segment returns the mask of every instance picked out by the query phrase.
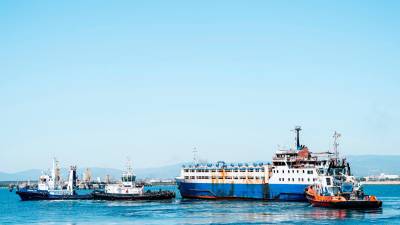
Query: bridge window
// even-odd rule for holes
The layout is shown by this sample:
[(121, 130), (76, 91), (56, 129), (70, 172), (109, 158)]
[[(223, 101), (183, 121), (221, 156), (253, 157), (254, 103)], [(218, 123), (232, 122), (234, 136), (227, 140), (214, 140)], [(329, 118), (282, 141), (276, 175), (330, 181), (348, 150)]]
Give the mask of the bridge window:
[(184, 172), (189, 172), (189, 170), (188, 169), (184, 169)]

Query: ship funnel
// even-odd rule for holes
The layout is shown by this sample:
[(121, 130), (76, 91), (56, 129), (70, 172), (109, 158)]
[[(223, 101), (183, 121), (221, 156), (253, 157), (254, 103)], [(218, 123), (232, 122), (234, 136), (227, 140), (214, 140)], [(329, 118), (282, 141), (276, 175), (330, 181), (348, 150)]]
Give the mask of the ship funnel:
[(299, 150), (301, 149), (300, 143), (299, 134), (302, 129), (301, 130), (301, 126), (295, 126), (294, 130), (296, 131), (296, 149)]

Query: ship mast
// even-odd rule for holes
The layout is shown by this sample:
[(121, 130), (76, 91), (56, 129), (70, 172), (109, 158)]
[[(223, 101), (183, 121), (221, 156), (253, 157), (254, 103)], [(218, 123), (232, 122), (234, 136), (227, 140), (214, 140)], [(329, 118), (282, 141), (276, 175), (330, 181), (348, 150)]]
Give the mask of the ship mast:
[(341, 134), (336, 131), (335, 131), (333, 136), (334, 140), (333, 146), (336, 159), (340, 158), (339, 157), (338, 147), (339, 145), (338, 140), (341, 136)]
[(193, 161), (195, 165), (197, 162), (197, 154), (198, 152), (196, 147), (193, 147), (193, 152), (192, 150), (193, 156)]

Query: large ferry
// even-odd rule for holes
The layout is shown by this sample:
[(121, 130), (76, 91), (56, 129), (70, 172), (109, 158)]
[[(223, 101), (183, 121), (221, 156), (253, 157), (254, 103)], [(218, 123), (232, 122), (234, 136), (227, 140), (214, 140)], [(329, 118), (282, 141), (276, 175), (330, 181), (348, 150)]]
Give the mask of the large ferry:
[(327, 162), (333, 154), (329, 152), (317, 153), (310, 152), (306, 146), (300, 144), (299, 135), (301, 128), (295, 126), (296, 136), (296, 145), (295, 149), (278, 150), (275, 154), (272, 160), (272, 164), (268, 163), (226, 163), (222, 161), (215, 164), (194, 163), (182, 166), (181, 173), (176, 179), (181, 196), (185, 198), (224, 199), (258, 199), (271, 200), (294, 201), (307, 201), (304, 191), (306, 187), (315, 183), (318, 179), (318, 174), (320, 170), (327, 166)]

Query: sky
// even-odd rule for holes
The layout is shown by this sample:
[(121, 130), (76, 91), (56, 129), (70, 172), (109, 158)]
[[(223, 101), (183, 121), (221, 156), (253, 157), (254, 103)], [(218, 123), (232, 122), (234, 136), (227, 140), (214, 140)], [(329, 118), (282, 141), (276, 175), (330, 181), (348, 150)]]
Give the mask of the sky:
[(63, 166), (73, 165), (123, 168), (127, 155), (132, 159), (134, 168), (155, 167), (191, 161), (194, 147), (198, 150), (198, 158), (212, 162), (222, 160), (229, 162), (250, 161), (269, 161), (279, 146), (294, 145), (294, 134), (291, 130), (296, 125), (302, 126), (301, 141), (313, 151), (324, 151), (332, 149), (332, 135), (335, 130), (341, 133), (340, 150), (343, 155), (378, 154), (398, 154), (400, 118), (400, 1), (113, 1), (14, 1), (2, 0), (0, 7), (0, 172), (13, 172), (36, 168), (50, 168), (52, 157), (57, 157)]

